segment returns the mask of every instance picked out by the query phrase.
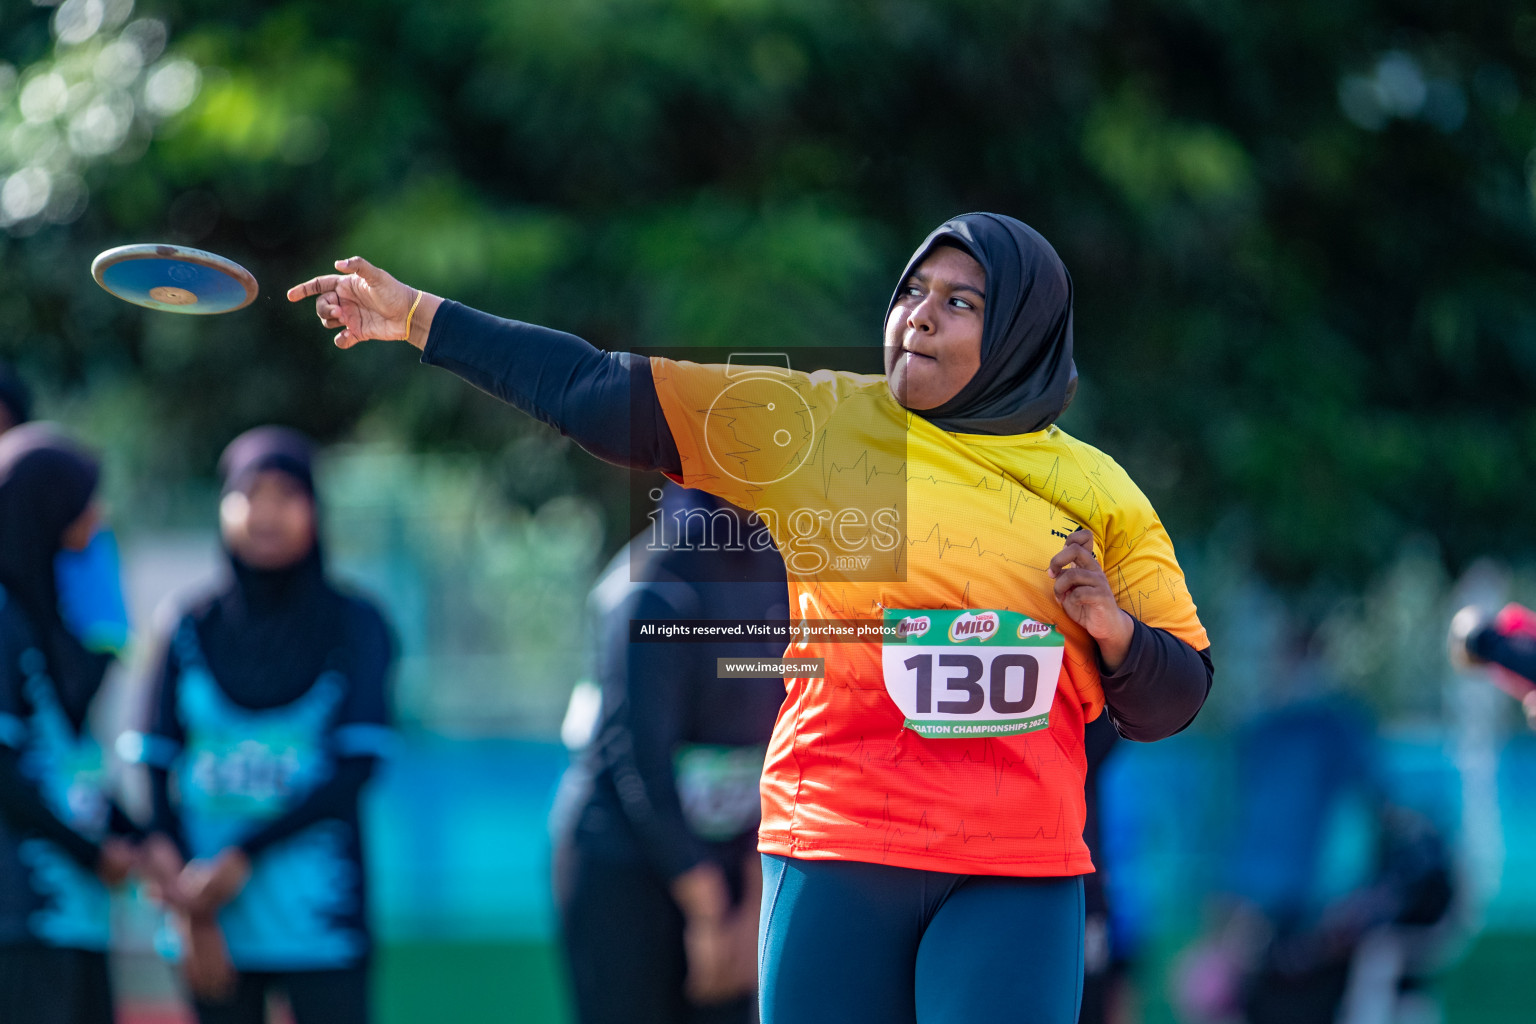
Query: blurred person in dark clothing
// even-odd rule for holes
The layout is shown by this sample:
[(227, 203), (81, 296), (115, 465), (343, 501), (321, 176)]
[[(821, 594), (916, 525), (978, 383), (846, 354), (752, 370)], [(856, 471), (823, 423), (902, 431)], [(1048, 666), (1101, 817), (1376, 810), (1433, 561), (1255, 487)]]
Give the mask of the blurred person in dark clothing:
[(1113, 1019), (1117, 984), (1125, 973), (1125, 964), (1116, 958), (1107, 876), (1109, 872), (1102, 835), (1100, 789), (1104, 767), (1121, 739), (1107, 715), (1085, 725), (1085, 749), (1087, 764), (1085, 783), (1086, 814), (1084, 836), (1097, 870), (1084, 878), (1084, 901), (1085, 911), (1083, 992), (1079, 1015), (1079, 1024), (1104, 1024)]
[(1494, 683), (1520, 702), (1529, 724), (1536, 729), (1536, 612), (1520, 604), (1510, 603), (1490, 617), (1475, 607), (1464, 608), (1453, 618), (1449, 640), (1451, 661), (1460, 669), (1476, 667), (1491, 669)]
[[(1215, 943), (1183, 980), (1186, 997), (1203, 989), (1209, 1005), (1188, 1007), (1196, 1020), (1220, 1019), (1239, 1007), (1247, 1024), (1334, 1024), (1341, 1019), (1347, 993), (1358, 984), (1357, 956), (1372, 936), (1388, 930), (1431, 926), (1444, 919), (1453, 899), (1449, 854), (1439, 833), (1424, 816), (1388, 801), (1378, 778), (1374, 721), (1362, 706), (1327, 689), (1320, 667), (1306, 660), (1295, 670), (1297, 693), (1242, 731), (1236, 742), (1240, 814), (1235, 847), (1230, 858), (1232, 908)], [(1390, 1004), (1416, 982), (1406, 961), (1405, 971), (1382, 980), (1393, 990), (1371, 994), (1367, 999)]]
[(262, 427), (236, 437), (223, 454), (220, 523), (230, 575), (214, 593), (193, 605), (171, 628), (152, 688), (149, 728), (127, 740), (136, 759), (149, 767), (154, 814), (144, 870), (177, 921), (184, 970), (202, 1024), (260, 1024), (270, 990), (284, 991), (297, 1024), (362, 1024), (369, 1019), (370, 934), (359, 820), (359, 797), (390, 740), (386, 682), (394, 647), (385, 619), (370, 601), (337, 590), (325, 573), (308, 439), (285, 428)]
[(10, 1024), (111, 1024), (112, 1010), (106, 953), (110, 930), (108, 888), (122, 882), (136, 859), (131, 826), (109, 798), (103, 755), (88, 726), (88, 716), (112, 656), (87, 649), (60, 615), (54, 558), (65, 549), (83, 549), (96, 531), (101, 513), (94, 499), (100, 470), (95, 458), (44, 423), (10, 428), (0, 440), (0, 1020)]
[(1240, 760), (1247, 822), (1235, 861), (1248, 884), (1240, 890), (1264, 915), (1269, 935), (1245, 998), (1248, 1024), (1333, 1024), (1344, 999), (1355, 954), (1368, 932), (1385, 926), (1435, 924), (1450, 906), (1451, 885), (1448, 856), (1438, 833), (1419, 815), (1384, 801), (1373, 764), (1374, 728), (1366, 715), (1337, 698), (1312, 701), (1274, 713), (1242, 736)]
[(759, 804), (758, 786), (766, 749), (785, 691), (781, 678), (718, 678), (717, 657), (782, 657), (785, 641), (632, 642), (631, 619), (789, 620), (784, 564), (759, 522), (719, 498), (667, 484), (652, 525), (619, 553), (593, 591), (591, 604), (599, 630), (596, 673), (602, 696), (598, 720), (589, 740), (563, 780), (552, 823), (555, 839), (555, 886), (578, 1017), (582, 1024), (665, 1024), (687, 1022), (731, 1024), (755, 1020), (756, 945), (761, 876), (756, 847)]
[[(86, 647), (97, 653), (119, 655), (128, 642), (129, 626), (121, 584), (120, 561), (116, 539), (112, 531), (104, 526), (95, 531), (86, 546), (78, 550), (64, 548), (55, 557), (55, 571), (60, 613), (67, 626)], [(0, 363), (0, 434), (31, 421), (33, 408), (32, 393), (25, 381), (9, 364)]]
[(32, 398), (31, 391), (22, 377), (9, 364), (0, 362), (0, 434), (29, 421), (32, 416)]

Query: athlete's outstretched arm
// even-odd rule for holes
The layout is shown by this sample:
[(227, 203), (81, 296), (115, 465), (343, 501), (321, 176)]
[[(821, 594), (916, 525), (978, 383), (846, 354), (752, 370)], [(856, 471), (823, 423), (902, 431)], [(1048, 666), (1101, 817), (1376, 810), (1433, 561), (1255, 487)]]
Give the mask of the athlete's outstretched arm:
[(339, 273), (315, 278), (288, 290), (290, 302), (315, 297), (317, 314), (325, 327), (339, 330), (334, 343), (345, 349), (367, 339), (404, 340), (421, 349), (423, 362), (444, 367), (484, 391), (554, 427), (600, 459), (635, 468), (680, 473), (680, 459), (657, 398), (648, 360), (631, 354), (603, 352), (574, 335), (492, 316), (407, 286), (359, 257), (336, 262)]

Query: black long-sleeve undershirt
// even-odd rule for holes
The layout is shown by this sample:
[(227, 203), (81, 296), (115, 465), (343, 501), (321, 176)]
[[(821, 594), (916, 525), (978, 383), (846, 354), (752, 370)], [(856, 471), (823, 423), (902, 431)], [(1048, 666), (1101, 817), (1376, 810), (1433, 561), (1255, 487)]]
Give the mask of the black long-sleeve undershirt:
[(1166, 631), (1134, 619), (1134, 634), (1124, 662), (1112, 674), (1100, 663), (1101, 679), (1111, 720), (1122, 737), (1139, 742), (1153, 742), (1182, 731), (1192, 723), (1210, 692), (1214, 670), (1209, 648), (1199, 651)]
[[(600, 459), (635, 469), (680, 473), (681, 460), (657, 397), (649, 361), (632, 354), (602, 352), (576, 335), (500, 318), (448, 301), (439, 306), (421, 357), (425, 364), (439, 366), (556, 429)], [(1166, 737), (1187, 728), (1201, 709), (1213, 681), (1213, 668), (1209, 648), (1199, 652), (1169, 632), (1138, 622), (1126, 660), (1115, 673), (1104, 673), (1103, 682), (1111, 716), (1122, 736), (1145, 743)]]
[(656, 396), (649, 360), (630, 353), (605, 353), (577, 336), (535, 325), (498, 318), (447, 300), (437, 310), (421, 361), (443, 367), (476, 387), (568, 435), (590, 453), (606, 461), (634, 469), (681, 473), (681, 460)]

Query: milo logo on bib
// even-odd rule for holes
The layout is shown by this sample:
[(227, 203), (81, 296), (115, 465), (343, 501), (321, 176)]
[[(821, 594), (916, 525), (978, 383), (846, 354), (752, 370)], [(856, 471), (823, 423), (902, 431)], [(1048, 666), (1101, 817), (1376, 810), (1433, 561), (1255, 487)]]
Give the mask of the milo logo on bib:
[(1025, 640), (1044, 637), (1054, 632), (1054, 626), (1025, 618), (1020, 623), (1016, 632), (1017, 637)]
[(951, 622), (949, 630), (950, 643), (961, 643), (968, 640), (986, 641), (992, 638), (998, 632), (999, 618), (997, 613), (988, 611), (976, 614), (962, 613)]
[(905, 727), (927, 738), (969, 738), (1020, 734), (1046, 728), (1063, 661), (1065, 640), (1052, 624), (1035, 621), (1015, 612), (989, 610), (919, 610), (885, 609), (885, 623), (894, 627), (882, 649), (883, 677), (888, 694), (903, 713)]

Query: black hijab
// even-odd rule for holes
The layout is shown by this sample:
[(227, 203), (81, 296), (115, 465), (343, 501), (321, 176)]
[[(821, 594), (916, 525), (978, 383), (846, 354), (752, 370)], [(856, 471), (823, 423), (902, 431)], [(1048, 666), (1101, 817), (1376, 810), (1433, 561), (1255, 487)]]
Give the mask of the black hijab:
[(1022, 434), (1045, 429), (1063, 413), (1075, 393), (1077, 375), (1073, 358), (1072, 280), (1056, 252), (1038, 232), (1014, 218), (994, 213), (970, 213), (951, 219), (932, 232), (917, 249), (903, 273), (887, 310), (887, 317), (901, 295), (901, 288), (920, 263), (938, 246), (954, 247), (972, 256), (984, 269), (986, 294), (980, 367), (956, 396), (934, 409), (913, 411), (949, 432), (1003, 435)]
[(65, 530), (87, 509), (99, 481), (99, 464), (93, 455), (46, 423), (29, 423), (0, 434), (0, 584), (26, 615), (68, 718), (79, 729), (112, 657), (88, 651), (65, 625), (60, 615), (55, 566)]
[[(325, 669), (332, 653), (342, 645), (344, 598), (326, 581), (322, 554), (318, 540), (298, 562), (278, 569), (259, 569), (246, 564), (226, 547), (225, 552), (232, 573), (228, 584), (211, 599), (198, 621), (198, 636), (210, 669), (224, 691), (236, 702), (250, 708), (269, 708), (289, 703), (304, 694)], [(297, 431), (268, 425), (252, 429), (233, 440), (220, 458), (224, 494), (248, 489), (262, 471), (278, 471), (295, 479), (314, 501), (311, 442)]]

